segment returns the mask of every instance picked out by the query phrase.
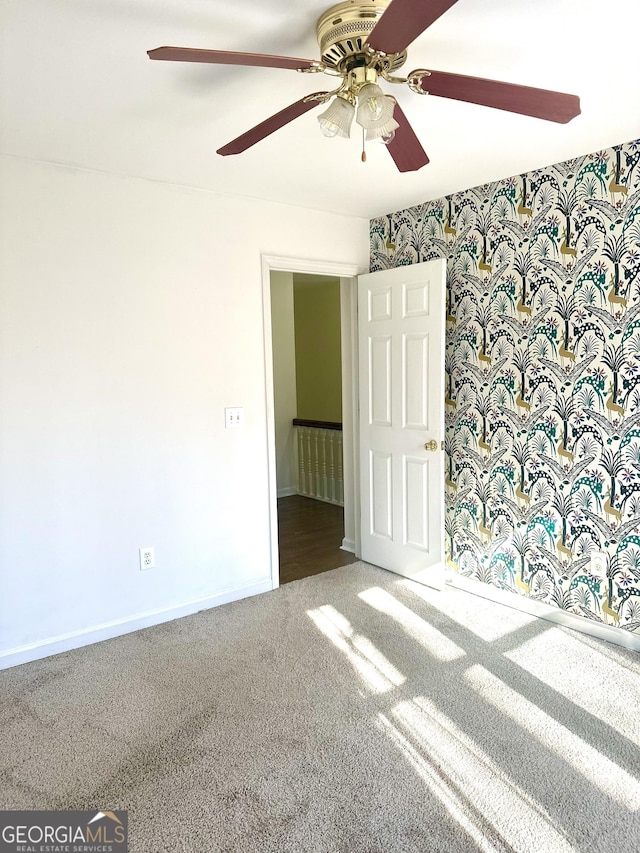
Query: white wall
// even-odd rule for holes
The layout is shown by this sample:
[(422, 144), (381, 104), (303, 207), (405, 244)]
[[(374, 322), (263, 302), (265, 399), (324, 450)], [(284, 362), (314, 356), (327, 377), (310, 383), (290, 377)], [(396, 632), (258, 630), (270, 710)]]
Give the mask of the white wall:
[(274, 399), (277, 481), (278, 497), (295, 494), (297, 486), (297, 473), (295, 465), (295, 443), (296, 433), (291, 421), (297, 416), (295, 335), (293, 273), (280, 271), (271, 271), (271, 305)]
[[(260, 253), (368, 264), (368, 222), (325, 213), (0, 157), (0, 665), (9, 665), (271, 587), (266, 440), (265, 372)], [(245, 406), (244, 428), (224, 430), (224, 406)], [(157, 568), (139, 572), (138, 547), (155, 545)]]

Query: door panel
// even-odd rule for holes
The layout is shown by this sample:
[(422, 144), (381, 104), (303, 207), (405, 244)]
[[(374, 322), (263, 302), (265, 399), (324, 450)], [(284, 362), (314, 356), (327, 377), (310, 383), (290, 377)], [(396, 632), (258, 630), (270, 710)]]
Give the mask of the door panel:
[(424, 316), (428, 316), (429, 312), (429, 287), (420, 282), (403, 285), (403, 318)]
[(423, 333), (415, 333), (402, 336), (402, 395), (403, 411), (402, 426), (409, 429), (428, 430), (428, 390), (429, 344), (428, 335)]
[(390, 320), (391, 316), (392, 304), (391, 299), (392, 293), (390, 285), (385, 287), (371, 288), (368, 293), (368, 317), (369, 321), (375, 321)]
[(403, 500), (403, 509), (405, 524), (404, 544), (408, 546), (425, 552), (429, 552), (429, 526), (427, 521), (429, 512), (428, 499), (429, 467), (429, 461), (423, 458), (409, 457), (404, 457)]
[(369, 341), (369, 359), (368, 372), (372, 379), (369, 398), (369, 418), (371, 423), (377, 426), (390, 427), (392, 415), (392, 400), (391, 396), (392, 382), (391, 370), (392, 366), (391, 337), (387, 335), (380, 337), (371, 337)]
[[(360, 378), (361, 544), (362, 559), (431, 585), (440, 586), (444, 583), (444, 453), (441, 447), (444, 437), (444, 350), (445, 262), (441, 260), (360, 276), (358, 281)], [(435, 451), (424, 448), (428, 441), (435, 441)]]
[(392, 540), (393, 536), (392, 524), (393, 520), (392, 507), (392, 455), (371, 450), (370, 455), (371, 512), (369, 531), (370, 535)]

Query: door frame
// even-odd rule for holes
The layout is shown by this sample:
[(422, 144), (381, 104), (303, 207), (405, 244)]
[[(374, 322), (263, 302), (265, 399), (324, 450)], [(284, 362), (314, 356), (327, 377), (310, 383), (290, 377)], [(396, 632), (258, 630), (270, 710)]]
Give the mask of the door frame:
[(345, 517), (349, 516), (353, 521), (354, 541), (342, 541), (347, 550), (353, 549), (356, 557), (360, 557), (360, 503), (358, 421), (358, 401), (359, 385), (357, 333), (357, 276), (366, 273), (367, 269), (359, 265), (261, 254), (262, 274), (263, 332), (265, 367), (265, 393), (267, 429), (268, 490), (269, 508), (270, 572), (273, 590), (279, 586), (279, 561), (274, 390), (271, 304), (271, 271), (334, 276), (340, 278), (343, 430), (343, 469)]

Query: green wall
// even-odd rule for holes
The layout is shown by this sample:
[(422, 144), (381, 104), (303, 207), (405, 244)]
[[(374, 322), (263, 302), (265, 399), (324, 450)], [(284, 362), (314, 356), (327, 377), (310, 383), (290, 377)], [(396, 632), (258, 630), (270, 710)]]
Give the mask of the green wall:
[(294, 275), (294, 298), (297, 416), (306, 419), (342, 422), (341, 388), (340, 292), (340, 283), (338, 278), (301, 275)]

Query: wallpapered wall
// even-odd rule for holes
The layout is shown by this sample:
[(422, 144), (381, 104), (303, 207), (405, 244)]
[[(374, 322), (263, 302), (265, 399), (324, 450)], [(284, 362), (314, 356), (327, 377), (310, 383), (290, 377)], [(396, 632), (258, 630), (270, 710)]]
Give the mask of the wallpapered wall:
[[(593, 620), (640, 633), (640, 166), (640, 140), (396, 212), (371, 221), (371, 271), (443, 257), (448, 261), (446, 384), (447, 547), (449, 557), (460, 573), (541, 600)], [(607, 554), (602, 574), (591, 565), (593, 552)]]

